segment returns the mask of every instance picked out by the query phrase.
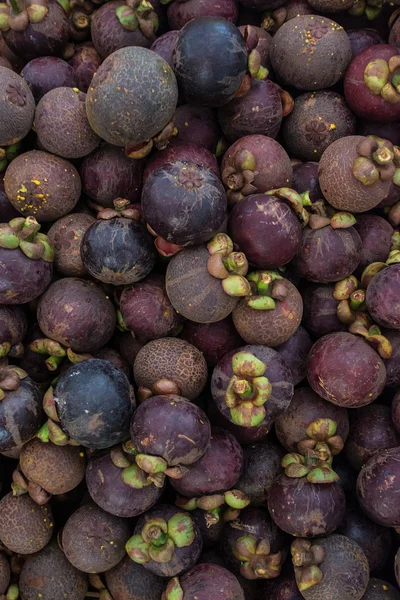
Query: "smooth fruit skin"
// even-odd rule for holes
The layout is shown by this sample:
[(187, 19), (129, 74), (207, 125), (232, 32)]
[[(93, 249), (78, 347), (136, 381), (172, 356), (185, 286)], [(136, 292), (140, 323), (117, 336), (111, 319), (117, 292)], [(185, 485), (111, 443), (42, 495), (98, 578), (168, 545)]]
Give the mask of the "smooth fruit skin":
[(44, 548), (50, 540), (54, 531), (54, 523), (51, 509), (49, 505), (37, 505), (27, 494), (19, 496), (14, 496), (11, 492), (0, 500), (0, 533), (2, 542), (7, 548), (13, 552), (21, 554), (32, 554), (37, 552)]
[(303, 163), (297, 164), (293, 166), (292, 188), (300, 194), (308, 190), (310, 199), (313, 203), (324, 198), (318, 182), (318, 163), (316, 162), (309, 161)]
[(385, 581), (381, 579), (375, 578), (371, 578), (368, 584), (367, 589), (363, 597), (363, 600), (400, 600), (400, 593), (397, 588)]
[(43, 421), (42, 398), (42, 393), (38, 385), (28, 377), (21, 380), (18, 390), (7, 392), (5, 397), (0, 403), (0, 452), (8, 451), (20, 446), (30, 440), (39, 430)]
[(289, 367), (292, 373), (294, 385), (298, 385), (306, 377), (307, 367), (307, 361), (308, 355), (313, 343), (306, 329), (300, 325), (289, 339), (275, 348), (281, 355)]
[[(189, 141), (179, 141), (176, 136), (172, 137), (168, 146), (163, 150), (159, 150), (150, 156), (146, 162), (146, 167), (143, 176), (143, 182), (146, 182), (150, 175), (159, 168), (176, 162), (187, 163), (201, 167), (210, 171), (220, 180), (220, 171), (217, 159), (212, 152), (215, 150), (208, 150), (200, 144), (196, 144), (189, 137)], [(200, 111), (203, 110), (212, 111), (212, 109), (205, 107), (198, 107), (190, 105), (183, 105), (176, 110), (174, 117), (174, 123), (177, 128), (179, 126), (175, 121), (175, 116), (180, 108), (184, 108), (187, 106), (191, 109)], [(181, 127), (186, 127), (183, 123)]]
[(82, 92), (87, 93), (90, 84), (94, 74), (101, 65), (102, 59), (90, 42), (85, 42), (75, 47), (74, 55), (70, 58), (68, 62), (73, 68), (78, 81), (77, 86)]
[(183, 2), (178, 0), (171, 3), (168, 8), (168, 21), (171, 29), (179, 30), (191, 20), (198, 17), (221, 17), (233, 23), (236, 22), (238, 15), (238, 6), (236, 0), (227, 0), (219, 1), (217, 5), (213, 0), (187, 0)]
[(169, 65), (169, 66), (173, 67), (173, 52), (178, 34), (178, 30), (171, 30), (156, 38), (150, 48), (153, 51), (166, 61)]
[(267, 503), (269, 492), (274, 479), (281, 473), (281, 460), (283, 457), (283, 451), (281, 447), (271, 440), (267, 439), (261, 443), (252, 444), (244, 446), (243, 450), (244, 460), (243, 471), (239, 479), (235, 484), (235, 488), (247, 495), (251, 501), (251, 506), (257, 507)]
[(7, 305), (23, 304), (29, 302), (42, 294), (50, 284), (53, 273), (53, 263), (45, 261), (41, 259), (36, 260), (32, 260), (25, 255), (19, 248), (11, 250), (0, 248), (0, 270), (2, 282), (0, 293), (0, 303)]
[(381, 393), (385, 385), (386, 375), (386, 369), (384, 363), (375, 350), (360, 338), (352, 334), (343, 332), (326, 335), (316, 342), (311, 350), (308, 361), (308, 380), (311, 386), (320, 396), (336, 405), (348, 408), (357, 408), (372, 403)]
[(262, 593), (261, 600), (270, 600), (272, 597), (275, 600), (303, 600), (303, 597), (298, 590), (294, 576), (293, 570), (289, 567), (284, 571), (288, 571), (278, 577), (280, 578), (263, 581)]
[(361, 259), (357, 269), (358, 275), (361, 275), (364, 269), (370, 264), (374, 262), (385, 262), (391, 249), (393, 229), (389, 222), (385, 219), (377, 215), (371, 214), (361, 214), (357, 216), (357, 223), (353, 226), (362, 240)]
[(369, 47), (374, 45), (386, 43), (384, 39), (379, 32), (374, 29), (370, 28), (363, 28), (361, 29), (355, 29), (347, 30), (348, 35), (351, 43), (353, 59), (364, 50)]
[(113, 600), (159, 600), (165, 588), (165, 579), (153, 574), (142, 565), (136, 563), (129, 558), (129, 556), (125, 556), (119, 564), (105, 573), (105, 579), (107, 588), (112, 596)]
[(230, 317), (214, 323), (197, 323), (187, 320), (184, 323), (180, 337), (184, 339), (199, 349), (203, 354), (208, 366), (214, 368), (225, 353), (238, 347), (243, 345), (243, 341), (237, 332)]
[(27, 135), (31, 128), (35, 109), (35, 101), (27, 83), (18, 75), (11, 70), (5, 67), (0, 67), (0, 113), (1, 117), (0, 122), (0, 145), (5, 146), (13, 144), (19, 141)]
[(37, 104), (47, 92), (53, 89), (61, 87), (68, 87), (72, 88), (78, 86), (78, 78), (72, 66), (60, 58), (51, 56), (42, 56), (34, 59), (26, 64), (21, 74), (28, 85)]
[(237, 578), (228, 570), (220, 566), (212, 564), (198, 564), (179, 578), (180, 584), (183, 590), (184, 596), (184, 600), (211, 600), (209, 599), (218, 600), (245, 600), (244, 592)]
[(315, 339), (331, 333), (343, 331), (347, 331), (347, 327), (338, 320), (337, 313), (337, 309), (339, 302), (333, 297), (334, 285), (326, 285), (311, 283), (307, 283), (302, 290), (302, 294), (304, 306), (303, 321), (306, 328)]
[(394, 264), (379, 272), (372, 280), (367, 289), (366, 300), (367, 306), (373, 320), (381, 326), (396, 330), (400, 330), (400, 306), (399, 302), (400, 286), (400, 264)]
[(180, 144), (191, 144), (208, 150), (213, 153), (216, 153), (217, 145), (222, 135), (217, 119), (217, 115), (215, 110), (211, 108), (198, 106), (190, 104), (182, 104), (176, 110), (173, 119), (175, 126), (178, 131), (177, 135), (170, 139), (173, 146)]
[(381, 332), (388, 339), (392, 346), (392, 354), (390, 358), (386, 360), (385, 364), (387, 371), (387, 377), (386, 386), (390, 388), (395, 388), (400, 387), (400, 330), (391, 330), (385, 329)]

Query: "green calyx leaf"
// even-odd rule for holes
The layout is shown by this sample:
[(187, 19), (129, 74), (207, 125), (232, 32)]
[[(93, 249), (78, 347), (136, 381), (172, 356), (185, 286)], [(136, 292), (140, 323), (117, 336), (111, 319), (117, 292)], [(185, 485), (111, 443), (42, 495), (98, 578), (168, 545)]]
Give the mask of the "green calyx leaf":
[(143, 454), (137, 454), (135, 458), (137, 465), (145, 472), (151, 474), (163, 473), (167, 470), (168, 466), (167, 462), (163, 458), (155, 456)]
[(266, 413), (264, 406), (259, 407), (254, 405), (252, 401), (247, 401), (241, 403), (241, 404), (230, 409), (230, 414), (232, 419), (235, 424), (247, 427), (253, 427), (261, 424), (265, 417)]
[(234, 373), (239, 376), (246, 377), (260, 377), (264, 374), (268, 366), (250, 352), (239, 352), (234, 354), (232, 358), (232, 368)]
[(251, 500), (247, 495), (242, 492), (238, 490), (230, 490), (225, 493), (224, 496), (225, 503), (230, 507), (239, 510), (246, 508), (250, 504)]
[(246, 562), (256, 553), (257, 545), (257, 538), (252, 535), (246, 535), (237, 539), (233, 547), (233, 553), (236, 558), (242, 562)]
[(339, 477), (333, 470), (327, 462), (323, 465), (311, 470), (307, 475), (307, 480), (309, 483), (318, 484), (333, 483), (338, 481)]
[(131, 537), (127, 542), (125, 548), (128, 555), (133, 561), (139, 564), (145, 564), (150, 562), (151, 558), (149, 552), (150, 545), (142, 539), (142, 536), (136, 534)]
[(161, 518), (155, 517), (146, 522), (146, 523), (143, 527), (141, 535), (144, 541), (145, 541), (156, 546), (161, 546), (166, 542), (168, 530), (167, 522)]
[(306, 429), (306, 433), (309, 438), (316, 441), (327, 441), (330, 437), (334, 436), (337, 430), (337, 424), (332, 419), (326, 418), (318, 418), (311, 422)]
[(126, 484), (135, 489), (142, 489), (146, 487), (152, 483), (148, 478), (147, 474), (136, 464), (133, 463), (129, 466), (122, 469), (121, 475), (122, 479)]
[(164, 593), (161, 600), (184, 600), (184, 594), (177, 577), (170, 580)]
[(193, 521), (189, 514), (179, 513), (169, 519), (168, 524), (168, 535), (176, 547), (181, 548), (191, 545), (195, 538), (195, 531)]

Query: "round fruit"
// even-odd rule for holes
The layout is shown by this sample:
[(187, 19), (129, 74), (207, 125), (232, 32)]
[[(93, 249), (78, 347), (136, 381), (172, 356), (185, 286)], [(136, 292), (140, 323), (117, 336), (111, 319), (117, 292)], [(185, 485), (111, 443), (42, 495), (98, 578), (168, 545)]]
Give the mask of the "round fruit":
[(58, 272), (66, 276), (73, 277), (81, 277), (86, 276), (87, 272), (81, 258), (81, 246), (83, 237), (88, 228), (95, 223), (95, 219), (90, 215), (82, 213), (72, 213), (57, 220), (50, 228), (48, 233), (48, 237), (54, 248), (54, 263)]
[(77, 87), (78, 81), (75, 71), (72, 66), (60, 58), (52, 56), (45, 56), (34, 59), (27, 63), (21, 73), (22, 76), (28, 85), (36, 102), (39, 102), (42, 97), (48, 92), (56, 88), (65, 87), (72, 88)]
[(211, 597), (214, 600), (226, 600), (227, 597), (231, 600), (245, 600), (244, 592), (237, 578), (228, 570), (220, 566), (212, 564), (198, 564), (176, 581), (176, 578), (172, 579), (168, 585), (165, 593), (165, 600), (173, 600), (177, 589), (183, 600), (209, 600)]
[(0, 538), (6, 547), (13, 552), (21, 554), (33, 554), (43, 549), (51, 539), (54, 529), (54, 523), (51, 509), (49, 505), (39, 506), (27, 495), (14, 496), (11, 492), (1, 499), (0, 504)]
[(306, 376), (307, 370), (307, 361), (308, 355), (313, 343), (307, 331), (304, 327), (300, 326), (297, 329), (289, 339), (275, 348), (281, 355), (289, 367), (292, 373), (294, 385), (298, 385)]
[(31, 128), (35, 109), (35, 101), (31, 92), (26, 82), (18, 75), (11, 70), (1, 66), (0, 69), (0, 113), (1, 117), (0, 122), (0, 145), (5, 146), (17, 143), (27, 135)]
[(383, 269), (374, 276), (367, 288), (366, 301), (369, 313), (376, 323), (390, 329), (400, 329), (400, 307), (398, 302), (400, 286), (400, 264), (393, 264), (388, 267)]
[(274, 480), (281, 471), (281, 460), (283, 456), (283, 452), (281, 448), (268, 438), (265, 442), (247, 445), (243, 449), (244, 460), (243, 471), (237, 482), (235, 484), (235, 488), (245, 494), (251, 500), (251, 505), (256, 507), (267, 503), (270, 488)]
[(159, 600), (165, 588), (165, 580), (152, 573), (141, 565), (136, 563), (127, 556), (115, 567), (107, 571), (105, 577), (107, 588), (112, 596), (113, 600)]
[[(86, 94), (94, 74), (100, 66), (103, 61), (91, 43), (87, 42), (74, 47), (74, 55), (68, 61), (71, 66), (74, 70), (77, 81), (77, 87)], [(69, 86), (74, 87), (74, 84)]]

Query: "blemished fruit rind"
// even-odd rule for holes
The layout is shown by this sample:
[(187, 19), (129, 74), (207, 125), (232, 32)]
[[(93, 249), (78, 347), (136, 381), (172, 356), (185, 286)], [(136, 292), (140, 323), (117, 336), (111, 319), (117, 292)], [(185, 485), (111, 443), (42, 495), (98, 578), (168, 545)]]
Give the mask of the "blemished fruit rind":
[(49, 230), (48, 235), (49, 239), (53, 246), (54, 252), (54, 263), (58, 271), (65, 276), (74, 277), (84, 277), (87, 273), (86, 269), (81, 258), (81, 246), (83, 237), (86, 231), (96, 220), (91, 215), (83, 213), (71, 213), (55, 221)]
[(5, 146), (17, 143), (27, 135), (31, 128), (33, 120), (35, 108), (35, 101), (27, 83), (17, 74), (10, 69), (0, 66), (0, 145)]
[(152, 573), (142, 565), (136, 563), (127, 556), (116, 566), (105, 573), (105, 579), (107, 587), (114, 600), (127, 600), (128, 598), (132, 600), (159, 600), (165, 588), (165, 580)]
[(39, 551), (47, 545), (51, 538), (54, 532), (54, 522), (51, 509), (49, 505), (38, 505), (28, 495), (14, 496), (11, 492), (0, 500), (0, 534), (2, 542), (7, 548), (13, 552), (21, 554), (32, 554)]

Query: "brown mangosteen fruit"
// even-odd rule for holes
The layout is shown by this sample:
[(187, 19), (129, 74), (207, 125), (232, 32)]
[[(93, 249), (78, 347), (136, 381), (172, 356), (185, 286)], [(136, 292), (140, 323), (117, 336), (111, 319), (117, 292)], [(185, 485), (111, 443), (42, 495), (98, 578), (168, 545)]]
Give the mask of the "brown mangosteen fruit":
[(0, 131), (0, 146), (6, 146), (17, 143), (28, 134), (32, 125), (35, 108), (35, 100), (26, 82), (18, 75), (8, 68), (0, 66), (0, 120), (1, 124)]
[(61, 87), (67, 87), (72, 88), (77, 86), (78, 80), (75, 72), (72, 66), (60, 58), (52, 56), (42, 56), (34, 59), (27, 63), (21, 73), (21, 75), (28, 85), (33, 95), (36, 102), (39, 102), (42, 97), (48, 92), (53, 89)]
[(114, 600), (159, 600), (165, 587), (165, 580), (146, 569), (140, 564), (136, 563), (127, 556), (116, 566), (105, 573), (106, 587)]
[(214, 323), (197, 323), (187, 320), (184, 322), (182, 331), (180, 337), (193, 345), (200, 350), (203, 354), (208, 366), (213, 368), (225, 353), (238, 347), (243, 345), (243, 341), (233, 324), (231, 316)]
[(103, 61), (92, 44), (88, 42), (75, 46), (73, 56), (67, 61), (73, 69), (77, 80), (77, 87), (86, 94), (94, 74), (100, 66)]
[(94, 150), (99, 144), (101, 140), (89, 125), (85, 107), (86, 95), (77, 88), (67, 87), (59, 87), (46, 93), (38, 103), (35, 114), (34, 127), (41, 145), (47, 151), (67, 159), (75, 159), (84, 157)]
[(14, 496), (11, 492), (2, 498), (0, 502), (0, 538), (5, 546), (13, 552), (20, 554), (32, 554), (41, 550), (47, 545), (51, 538), (54, 531), (54, 525), (52, 512), (50, 505), (38, 505), (27, 495)]
[(54, 263), (56, 268), (61, 274), (71, 277), (81, 277), (86, 276), (87, 272), (81, 258), (81, 246), (83, 237), (88, 228), (97, 221), (90, 215), (82, 213), (71, 213), (57, 220), (50, 228), (48, 233), (48, 237), (54, 248)]
[(31, 215), (37, 218), (39, 222), (53, 221), (71, 211), (79, 200), (81, 189), (81, 183), (79, 175), (75, 167), (69, 162), (62, 158), (43, 151), (33, 150), (20, 155), (12, 161), (7, 169), (4, 180), (6, 194), (12, 204), (22, 214), (26, 216)]
[(12, 306), (0, 305), (0, 358), (9, 355), (17, 358), (23, 354), (23, 347), (22, 342), (27, 332), (28, 324), (26, 315), (22, 307), (16, 306)]
[(7, 590), (10, 582), (11, 571), (9, 562), (3, 552), (0, 556), (0, 593), (4, 595)]

